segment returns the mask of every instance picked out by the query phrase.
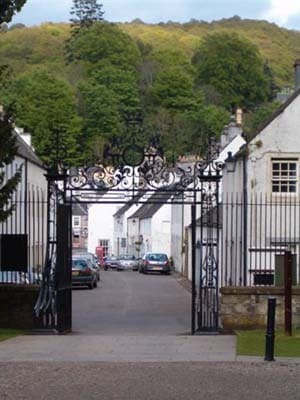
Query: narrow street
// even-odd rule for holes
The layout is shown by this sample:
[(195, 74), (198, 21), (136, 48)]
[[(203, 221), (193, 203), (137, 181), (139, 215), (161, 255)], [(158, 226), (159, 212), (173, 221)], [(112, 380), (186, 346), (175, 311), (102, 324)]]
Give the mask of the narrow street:
[(131, 271), (101, 271), (101, 280), (96, 289), (90, 290), (83, 288), (76, 288), (72, 291), (73, 299), (73, 333), (111, 335), (180, 335), (190, 333), (191, 296), (189, 292), (180, 285), (173, 276), (151, 275), (144, 275)]

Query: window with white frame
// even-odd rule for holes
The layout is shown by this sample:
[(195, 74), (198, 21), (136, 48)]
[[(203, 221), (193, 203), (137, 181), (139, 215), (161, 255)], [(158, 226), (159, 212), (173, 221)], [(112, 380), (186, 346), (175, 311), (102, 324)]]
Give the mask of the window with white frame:
[(298, 173), (298, 159), (272, 159), (272, 193), (287, 194), (297, 193)]
[(80, 227), (80, 217), (78, 216), (73, 216), (73, 227)]

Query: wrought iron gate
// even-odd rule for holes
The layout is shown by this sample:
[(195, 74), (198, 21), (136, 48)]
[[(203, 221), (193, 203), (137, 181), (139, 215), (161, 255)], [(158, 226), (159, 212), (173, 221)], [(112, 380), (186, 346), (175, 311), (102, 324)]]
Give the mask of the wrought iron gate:
[[(206, 159), (185, 164), (169, 165), (156, 138), (146, 146), (138, 146), (134, 140), (131, 146), (127, 146), (121, 151), (114, 142), (111, 148), (106, 149), (106, 161), (91, 167), (83, 168), (58, 169), (55, 174), (49, 175), (48, 240), (48, 246), (42, 288), (35, 309), (37, 315), (43, 314), (45, 321), (45, 325), (54, 328), (59, 332), (71, 331), (72, 320), (71, 263), (71, 222), (72, 204), (80, 202), (87, 204), (102, 203), (123, 204), (128, 201), (139, 203), (181, 204), (191, 206), (192, 232), (192, 288), (191, 311), (191, 332), (216, 331), (219, 327), (218, 315), (219, 293), (218, 280), (219, 266), (218, 261), (219, 237), (218, 222), (219, 184), (223, 163), (217, 160), (217, 148), (214, 142), (209, 144)], [(196, 252), (198, 247), (201, 255)]]

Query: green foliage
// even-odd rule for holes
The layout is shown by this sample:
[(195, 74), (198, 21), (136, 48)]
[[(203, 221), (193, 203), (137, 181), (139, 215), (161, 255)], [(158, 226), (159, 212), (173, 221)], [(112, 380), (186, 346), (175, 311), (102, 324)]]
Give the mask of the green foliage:
[[(16, 138), (13, 132), (13, 126), (12, 119), (10, 113), (1, 113), (0, 118), (0, 167), (1, 169), (8, 165), (12, 163), (16, 154), (17, 150), (16, 143)], [(0, 222), (4, 221), (10, 216), (14, 209), (14, 206), (9, 203), (13, 194), (17, 187), (17, 186), (21, 179), (22, 165), (10, 178), (6, 179), (4, 170), (0, 170)]]
[(79, 87), (81, 98), (81, 113), (84, 123), (83, 127), (85, 132), (84, 143), (83, 143), (86, 154), (86, 159), (90, 161), (102, 158), (104, 147), (111, 137), (120, 135), (122, 123), (118, 108), (119, 104), (118, 99), (114, 92), (105, 86), (106, 85), (97, 84), (93, 81), (89, 81), (82, 83)]
[(85, 63), (90, 67), (100, 63), (111, 64), (121, 68), (136, 68), (140, 58), (140, 54), (136, 43), (115, 24), (104, 22), (96, 22), (88, 28), (79, 30), (76, 35), (70, 38), (67, 47), (67, 54), (69, 62), (76, 61), (80, 61)]
[[(0, 88), (0, 94), (4, 95), (7, 102), (17, 97), (18, 88), (11, 81), (17, 82), (25, 76), (32, 76), (31, 83), (34, 87), (36, 71), (40, 70), (65, 85), (67, 97), (72, 98), (71, 119), (66, 124), (69, 129), (63, 129), (63, 137), (75, 140), (76, 147), (71, 143), (68, 147), (73, 153), (67, 157), (76, 163), (101, 157), (105, 145), (115, 136), (127, 138), (123, 116), (136, 113), (141, 107), (145, 117), (144, 130), (147, 135), (157, 132), (161, 135), (165, 150), (169, 154), (203, 152), (207, 137), (222, 132), (223, 124), (228, 123), (228, 114), (222, 106), (238, 103), (252, 110), (246, 117), (247, 131), (253, 132), (259, 120), (263, 119), (269, 103), (280, 86), (290, 84), (293, 79), (293, 61), (300, 56), (300, 33), (283, 29), (263, 21), (253, 21), (234, 18), (210, 23), (195, 21), (185, 24), (172, 23), (155, 25), (137, 22), (116, 25), (101, 21), (94, 21), (71, 35), (72, 30), (68, 24), (44, 24), (38, 27), (9, 30), (0, 34), (0, 53), (1, 65), (7, 69), (7, 77)], [(199, 67), (190, 62), (207, 35), (217, 33), (222, 35), (226, 33), (231, 37), (234, 32), (238, 33), (238, 39), (244, 44), (247, 40), (247, 48), (255, 49), (249, 41), (259, 48), (263, 81), (258, 86), (248, 86), (249, 94), (232, 91), (234, 98), (225, 101), (221, 89), (207, 80), (195, 83)], [(31, 132), (31, 125), (46, 138), (52, 136), (56, 137), (58, 133), (41, 120), (37, 123), (33, 110), (50, 117), (53, 104), (39, 97), (45, 85), (39, 80), (36, 96), (22, 95), (15, 109), (18, 123), (25, 122)], [(51, 139), (46, 147), (46, 139), (38, 139), (36, 144), (34, 137), (40, 138), (39, 133), (32, 135), (36, 149), (42, 150), (44, 159), (49, 159)], [(253, 76), (241, 63), (245, 81), (240, 84), (244, 89)], [(71, 57), (72, 63), (65, 65), (65, 42), (67, 38)], [(46, 104), (44, 110), (36, 104), (35, 97)], [(69, 101), (65, 106), (59, 101), (59, 107), (70, 112)], [(237, 48), (233, 58), (240, 58), (241, 50)], [(235, 65), (234, 60), (229, 60), (230, 67)], [(262, 87), (267, 95), (260, 96)], [(45, 93), (49, 90), (46, 78)], [(59, 119), (65, 120), (59, 111)], [(77, 150), (80, 146), (80, 158)], [(228, 85), (227, 79), (223, 85)], [(21, 102), (26, 102), (21, 108)]]
[(26, 2), (28, 0), (1, 0), (0, 17), (0, 26), (3, 22), (7, 23), (11, 21), (15, 13), (20, 11), (23, 6)]
[(248, 110), (253, 108), (257, 105), (266, 101), (270, 96), (270, 89), (267, 78), (264, 72), (264, 64), (257, 48), (250, 42), (241, 38), (236, 34), (221, 33), (207, 36), (202, 43), (194, 57), (194, 62), (197, 68), (197, 80), (200, 85), (208, 84), (214, 87), (222, 97), (222, 102), (223, 106), (230, 110), (240, 106)]
[(112, 65), (108, 65), (100, 69), (96, 69), (91, 75), (91, 80), (97, 85), (103, 85), (114, 93), (114, 95), (118, 101), (118, 108), (121, 115), (123, 115), (135, 113), (140, 106), (140, 98), (138, 84), (138, 79), (137, 75), (134, 71), (129, 69), (125, 70), (118, 68)]
[(270, 103), (266, 103), (258, 107), (251, 112), (245, 115), (244, 122), (244, 131), (246, 135), (249, 141), (257, 132), (260, 126), (267, 121), (278, 108), (281, 104), (276, 101)]
[(170, 110), (161, 107), (157, 111), (147, 115), (145, 123), (145, 132), (149, 137), (153, 132), (159, 135), (162, 145), (166, 152), (176, 158), (178, 155), (191, 154), (203, 155), (206, 150), (206, 145), (209, 137), (218, 137), (221, 133), (222, 129), (229, 119), (229, 113), (223, 108), (212, 105), (200, 104), (197, 110), (193, 110), (175, 113)]
[(33, 144), (38, 154), (46, 164), (54, 164), (58, 162), (59, 158), (63, 157), (65, 161), (71, 164), (75, 162), (78, 157), (78, 140), (80, 133), (80, 120), (76, 113), (76, 103), (74, 94), (69, 85), (65, 82), (57, 79), (42, 70), (20, 75), (2, 94), (2, 100), (5, 105), (12, 105), (16, 117), (16, 121), (18, 125), (23, 127), (32, 134)]
[(148, 97), (148, 103), (153, 107), (157, 107), (157, 106), (176, 111), (183, 111), (197, 109), (199, 101), (193, 89), (193, 81), (191, 76), (178, 67), (175, 67), (167, 69), (161, 70), (154, 81), (152, 86), (149, 90)]

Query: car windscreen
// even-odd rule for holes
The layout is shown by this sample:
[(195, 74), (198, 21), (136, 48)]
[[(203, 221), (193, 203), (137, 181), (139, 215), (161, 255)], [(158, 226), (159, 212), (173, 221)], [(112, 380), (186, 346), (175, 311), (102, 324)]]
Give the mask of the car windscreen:
[(119, 258), (116, 257), (107, 257), (106, 261), (115, 261)]
[(88, 267), (88, 265), (86, 261), (85, 260), (81, 260), (77, 259), (79, 260), (73, 260), (72, 263), (72, 268), (79, 269), (84, 269)]
[(146, 258), (148, 259), (146, 260), (153, 261), (167, 261), (168, 259), (167, 255), (166, 254), (156, 253), (152, 253), (154, 254), (149, 254)]
[(126, 255), (122, 255), (124, 256), (120, 256), (119, 259), (122, 260), (133, 260), (136, 258), (134, 256)]

